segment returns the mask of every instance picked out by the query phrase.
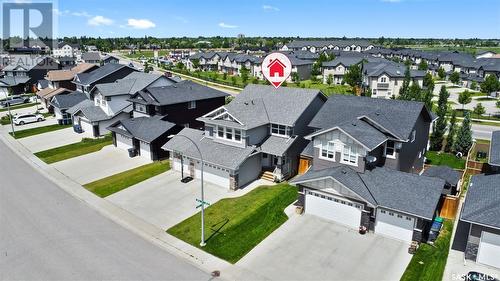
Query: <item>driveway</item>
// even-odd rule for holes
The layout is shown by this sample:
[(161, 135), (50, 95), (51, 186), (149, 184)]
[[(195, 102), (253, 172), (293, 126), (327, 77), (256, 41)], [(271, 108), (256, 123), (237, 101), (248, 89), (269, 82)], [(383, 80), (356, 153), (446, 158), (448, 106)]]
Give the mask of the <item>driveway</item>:
[(92, 153), (69, 159), (54, 163), (51, 165), (70, 178), (81, 184), (85, 184), (109, 176), (140, 166), (141, 166), (152, 162), (144, 157), (138, 157), (130, 158), (125, 150), (109, 145), (97, 152)]
[[(179, 172), (171, 170), (154, 177), (105, 198), (106, 199), (150, 223), (163, 229), (167, 229), (198, 212), (196, 198), (200, 198), (200, 181), (196, 179), (186, 183), (180, 182), (181, 176)], [(205, 192), (205, 201), (212, 204), (225, 197), (235, 197), (240, 196), (248, 192), (257, 186), (270, 183), (259, 180), (241, 190), (235, 191), (230, 191), (226, 188), (205, 182), (204, 188)]]
[(33, 152), (37, 152), (53, 148), (62, 146), (73, 143), (80, 142), (83, 136), (74, 132), (72, 127), (63, 129), (32, 136), (24, 138), (17, 140), (29, 150)]
[(267, 279), (282, 280), (399, 280), (402, 275), (412, 256), (407, 253), (408, 244), (370, 233), (365, 235), (360, 235), (355, 231), (331, 222), (309, 215), (293, 215), (290, 219), (243, 258), (236, 265), (252, 271), (257, 272)]

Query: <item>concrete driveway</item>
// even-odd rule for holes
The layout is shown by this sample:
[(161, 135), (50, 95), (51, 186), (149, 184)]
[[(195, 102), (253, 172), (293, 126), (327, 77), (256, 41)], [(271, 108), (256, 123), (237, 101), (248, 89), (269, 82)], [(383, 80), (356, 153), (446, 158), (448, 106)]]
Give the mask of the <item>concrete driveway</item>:
[(407, 252), (408, 244), (373, 234), (360, 235), (355, 231), (331, 222), (309, 215), (293, 215), (290, 219), (243, 258), (236, 265), (252, 271), (257, 272), (267, 279), (280, 280), (399, 280), (412, 257)]
[[(200, 181), (196, 179), (188, 183), (184, 183), (180, 182), (181, 176), (179, 172), (171, 170), (147, 180), (105, 198), (106, 199), (126, 210), (140, 217), (146, 221), (163, 229), (167, 229), (198, 212), (196, 198), (200, 198)], [(258, 180), (241, 190), (235, 191), (230, 191), (226, 188), (205, 182), (205, 201), (212, 204), (223, 198), (240, 196), (248, 192), (257, 186), (270, 183)]]
[(82, 139), (82, 135), (74, 132), (72, 127), (63, 129), (32, 136), (24, 138), (17, 140), (29, 150), (33, 152), (37, 152), (53, 148), (62, 146), (73, 143), (80, 142)]
[(144, 157), (138, 157), (130, 158), (125, 150), (109, 145), (97, 152), (92, 153), (69, 159), (51, 164), (51, 165), (70, 178), (81, 184), (85, 184), (109, 176), (140, 166), (150, 163), (152, 162)]

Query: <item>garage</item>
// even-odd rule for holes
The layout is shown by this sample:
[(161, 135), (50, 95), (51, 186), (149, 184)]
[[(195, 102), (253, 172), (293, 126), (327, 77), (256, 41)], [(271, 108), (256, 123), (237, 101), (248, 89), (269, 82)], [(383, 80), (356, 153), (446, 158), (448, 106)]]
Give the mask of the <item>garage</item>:
[(127, 150), (128, 149), (133, 147), (132, 140), (133, 139), (126, 136), (118, 134), (116, 134), (116, 147), (119, 148)]
[(142, 141), (140, 141), (140, 147), (139, 145), (140, 151), (140, 156), (150, 159), (151, 159), (150, 148), (150, 144)]
[(93, 127), (91, 123), (85, 119), (79, 118), (79, 123), (85, 135), (89, 136), (90, 137), (94, 137)]
[[(209, 164), (205, 164), (204, 171), (204, 181), (212, 183), (221, 186), (229, 188), (230, 181), (229, 178), (229, 170), (221, 168), (214, 165)], [(184, 176), (190, 175), (189, 164), (188, 166), (189, 160), (184, 159), (183, 166), (184, 172)], [(175, 159), (173, 167), (177, 171), (181, 172), (181, 163), (179, 159)], [(195, 171), (195, 178), (201, 179), (201, 172), (199, 168), (199, 164), (197, 164)]]
[(338, 198), (328, 194), (306, 189), (305, 191), (305, 213), (318, 216), (355, 229), (359, 228), (361, 220), (361, 215), (363, 207), (361, 204), (350, 201), (344, 198)]
[(413, 217), (402, 214), (396, 212), (378, 208), (377, 211), (376, 216), (375, 233), (390, 237), (395, 239), (400, 240), (407, 242), (411, 242), (412, 240), (415, 220)]
[(500, 235), (491, 233), (489, 232), (483, 231), (481, 236), (478, 253), (477, 258), (477, 262), (482, 264), (495, 267), (500, 269)]

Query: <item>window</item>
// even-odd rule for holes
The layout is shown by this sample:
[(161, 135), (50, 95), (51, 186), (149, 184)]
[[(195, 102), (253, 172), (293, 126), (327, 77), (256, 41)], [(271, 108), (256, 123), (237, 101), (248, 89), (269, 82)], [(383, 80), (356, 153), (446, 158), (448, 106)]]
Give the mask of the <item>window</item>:
[(320, 158), (335, 161), (334, 155), (335, 155), (334, 147), (334, 143), (332, 142), (327, 142), (326, 144), (322, 144), (320, 154)]
[(237, 129), (230, 128), (221, 126), (217, 126), (217, 137), (221, 139), (238, 142), (241, 142), (241, 134), (242, 134), (241, 130)]
[(190, 101), (188, 104), (188, 109), (195, 109), (196, 107), (196, 101)]
[(284, 125), (275, 124), (271, 124), (271, 134), (275, 135), (284, 136), (289, 136), (290, 134), (290, 128)]
[(385, 151), (385, 156), (391, 158), (395, 158), (395, 142), (391, 140), (389, 140), (386, 142)]
[(226, 128), (226, 139), (227, 139), (231, 140), (233, 135), (232, 132), (233, 130), (229, 128)]
[(219, 138), (223, 138), (224, 136), (224, 127), (218, 127), (218, 136)]
[(406, 217), (405, 216), (406, 220), (411, 220), (411, 218), (407, 216)]
[(373, 96), (377, 95), (377, 93), (376, 89), (372, 89), (372, 95), (375, 95)]
[(241, 130), (235, 129), (234, 132), (234, 140), (239, 142), (240, 140), (241, 142)]
[(411, 134), (411, 139), (410, 137), (411, 142), (414, 142), (416, 137), (416, 130), (413, 130)]
[(387, 77), (381, 77), (380, 81), (381, 83), (385, 83), (387, 81), (386, 78)]
[(146, 113), (146, 106), (142, 104), (135, 104), (135, 109), (136, 111)]
[(357, 165), (357, 161), (358, 157), (357, 148), (355, 145), (344, 145), (342, 152), (342, 162), (347, 164), (356, 165)]
[(396, 216), (399, 218), (403, 218), (403, 216), (399, 214)]
[(387, 213), (391, 216), (394, 216), (394, 213), (392, 212)]

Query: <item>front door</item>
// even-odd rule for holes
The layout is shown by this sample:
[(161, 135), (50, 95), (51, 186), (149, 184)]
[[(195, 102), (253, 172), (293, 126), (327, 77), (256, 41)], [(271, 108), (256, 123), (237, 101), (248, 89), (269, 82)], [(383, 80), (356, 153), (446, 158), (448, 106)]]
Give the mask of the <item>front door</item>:
[(94, 137), (98, 137), (100, 135), (99, 130), (99, 125), (93, 125), (93, 133)]

